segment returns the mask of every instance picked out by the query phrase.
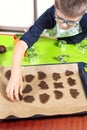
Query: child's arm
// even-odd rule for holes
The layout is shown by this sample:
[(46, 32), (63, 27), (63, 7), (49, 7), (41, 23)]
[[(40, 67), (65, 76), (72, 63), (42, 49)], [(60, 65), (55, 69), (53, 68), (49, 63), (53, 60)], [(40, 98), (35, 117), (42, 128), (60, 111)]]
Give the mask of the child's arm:
[(19, 100), (19, 94), (22, 94), (22, 83), (21, 68), (21, 62), (25, 52), (28, 47), (27, 45), (24, 41), (20, 40), (15, 46), (13, 56), (12, 65), (11, 72), (11, 76), (6, 89), (7, 96), (10, 100), (15, 101), (15, 100)]
[(40, 35), (44, 30), (45, 29), (52, 29), (56, 24), (56, 20), (55, 22), (54, 15), (55, 8), (53, 5), (52, 7), (48, 9), (35, 21), (34, 25), (33, 25), (29, 28), (27, 32), (25, 32), (23, 36), (19, 39), (21, 39), (15, 46), (13, 57), (12, 65), (11, 76), (7, 86), (6, 92), (9, 99), (11, 99), (13, 102), (16, 98), (16, 100), (19, 100), (18, 94), (20, 93), (21, 95), (22, 91), (22, 84), (21, 69), (21, 64), (22, 58), (24, 55), (24, 53), (28, 47), (30, 47), (39, 39)]

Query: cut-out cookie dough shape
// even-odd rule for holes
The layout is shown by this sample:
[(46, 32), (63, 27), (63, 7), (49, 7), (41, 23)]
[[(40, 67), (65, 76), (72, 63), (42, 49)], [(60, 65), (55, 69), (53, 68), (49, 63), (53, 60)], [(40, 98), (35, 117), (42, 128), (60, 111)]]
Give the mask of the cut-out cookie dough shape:
[(32, 88), (28, 83), (24, 88), (22, 92), (23, 93), (28, 93), (32, 91)]
[(76, 84), (76, 80), (71, 78), (70, 76), (67, 80), (67, 81), (70, 86), (74, 86)]
[(56, 72), (52, 74), (53, 79), (56, 81), (61, 78), (60, 73), (56, 73)]
[(69, 70), (66, 70), (65, 73), (66, 76), (69, 76), (74, 74), (74, 72)]
[(47, 103), (50, 97), (51, 96), (46, 93), (41, 94), (39, 96), (40, 102), (44, 104)]
[[(5, 73), (5, 77), (9, 80), (11, 76), (11, 70), (7, 70)], [(22, 81), (24, 81), (24, 77), (22, 75)]]
[(25, 80), (26, 82), (30, 82), (36, 77), (34, 75), (30, 74), (29, 75), (25, 75)]
[(61, 99), (63, 97), (63, 93), (61, 91), (55, 90), (54, 89), (55, 99)]
[(48, 89), (49, 88), (46, 82), (45, 81), (41, 81), (38, 85), (41, 89)]
[(36, 99), (32, 96), (28, 95), (24, 97), (24, 102), (29, 103), (34, 103), (32, 102)]
[(54, 83), (54, 87), (55, 89), (60, 88), (64, 88), (63, 83), (61, 82), (57, 82), (59, 83), (54, 82), (53, 85)]
[(70, 89), (70, 93), (73, 98), (77, 98), (79, 95), (80, 94), (77, 89)]
[(38, 79), (41, 80), (45, 78), (46, 78), (46, 74), (44, 72), (40, 71), (38, 71)]
[(9, 80), (11, 75), (11, 70), (7, 70), (5, 73), (5, 77)]

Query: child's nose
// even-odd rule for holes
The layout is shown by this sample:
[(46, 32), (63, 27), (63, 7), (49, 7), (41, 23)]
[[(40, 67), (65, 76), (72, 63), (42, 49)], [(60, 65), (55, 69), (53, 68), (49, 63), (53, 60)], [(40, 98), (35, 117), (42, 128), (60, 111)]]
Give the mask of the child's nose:
[(61, 28), (65, 30), (69, 28), (70, 27), (66, 24), (68, 23), (63, 23), (59, 26), (61, 26)]

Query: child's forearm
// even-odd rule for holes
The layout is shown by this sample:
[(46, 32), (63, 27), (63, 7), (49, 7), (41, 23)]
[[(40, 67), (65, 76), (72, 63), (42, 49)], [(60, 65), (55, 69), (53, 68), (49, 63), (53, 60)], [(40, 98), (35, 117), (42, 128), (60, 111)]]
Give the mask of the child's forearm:
[(22, 59), (26, 50), (28, 47), (26, 43), (24, 41), (20, 40), (15, 46), (13, 55), (12, 64), (12, 73), (16, 72), (19, 68), (20, 69)]

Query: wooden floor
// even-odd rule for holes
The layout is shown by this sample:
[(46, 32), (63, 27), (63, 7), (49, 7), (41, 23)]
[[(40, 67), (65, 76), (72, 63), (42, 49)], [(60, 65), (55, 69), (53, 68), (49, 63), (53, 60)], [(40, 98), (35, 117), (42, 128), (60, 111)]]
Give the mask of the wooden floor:
[(53, 117), (49, 118), (35, 119), (31, 119), (13, 120), (2, 121), (1, 119), (0, 124), (0, 130), (87, 130), (87, 116), (70, 116), (66, 117)]

